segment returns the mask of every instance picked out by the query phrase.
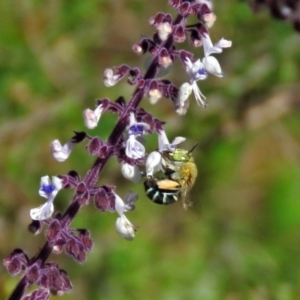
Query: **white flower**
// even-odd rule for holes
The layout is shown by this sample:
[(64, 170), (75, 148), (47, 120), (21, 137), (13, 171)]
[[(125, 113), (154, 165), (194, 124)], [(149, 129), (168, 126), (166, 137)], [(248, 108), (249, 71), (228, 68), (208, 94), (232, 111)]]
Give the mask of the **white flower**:
[(162, 42), (163, 41), (167, 40), (167, 39), (169, 35), (172, 31), (172, 27), (170, 23), (166, 22), (163, 22), (156, 26), (159, 38), (160, 38)]
[(49, 176), (42, 176), (41, 179), (39, 191), (39, 195), (47, 199), (46, 203), (37, 208), (31, 209), (30, 211), (30, 215), (33, 220), (44, 220), (50, 218), (54, 210), (53, 202), (58, 192), (62, 187), (62, 181), (59, 177), (53, 176), (52, 177), (52, 183), (50, 180)]
[(222, 71), (221, 67), (218, 61), (215, 57), (211, 56), (208, 56), (203, 58), (203, 64), (206, 71), (218, 77), (224, 77), (224, 75)]
[(200, 59), (193, 63), (192, 62), (190, 59), (191, 58), (186, 57), (185, 62), (186, 66), (186, 70), (189, 76), (191, 84), (193, 81), (203, 80), (207, 78), (207, 74)]
[(120, 77), (119, 75), (114, 75), (114, 73), (112, 69), (106, 69), (104, 72), (104, 82), (105, 86), (109, 87), (113, 86), (119, 81)]
[(128, 205), (124, 202), (122, 198), (117, 195), (117, 194), (113, 192), (113, 193), (115, 196), (115, 211), (121, 216), (126, 212), (130, 210), (130, 206), (129, 208)]
[(216, 16), (212, 11), (211, 13), (207, 13), (202, 16), (203, 17), (203, 21), (204, 21), (207, 28), (211, 28), (214, 24), (216, 20), (217, 17)]
[(175, 106), (176, 112), (180, 115), (185, 115), (189, 106), (189, 101), (188, 99), (192, 91), (193, 90), (191, 85), (190, 84), (186, 82), (187, 83), (183, 83), (180, 88), (179, 91), (177, 98), (176, 107)]
[(150, 103), (153, 105), (157, 103), (160, 100), (162, 96), (162, 92), (160, 90), (156, 89), (150, 89), (148, 93), (149, 98), (148, 98)]
[(142, 143), (142, 136), (149, 133), (150, 126), (146, 123), (141, 122), (137, 122), (134, 114), (130, 112), (130, 117), (129, 124), (127, 128), (128, 132), (128, 137), (126, 141), (125, 153), (129, 158), (136, 159), (144, 158), (145, 156), (145, 148), (143, 144)]
[(52, 141), (50, 145), (51, 151), (53, 156), (56, 161), (61, 162), (65, 161), (70, 155), (75, 145), (71, 140), (66, 143), (66, 144), (62, 146), (59, 140), (55, 139), (57, 140)]
[(168, 55), (160, 55), (158, 61), (159, 65), (166, 69), (170, 66), (173, 62), (172, 58)]
[(139, 182), (141, 179), (141, 173), (138, 167), (134, 165), (131, 165), (127, 163), (122, 163), (121, 170), (123, 176), (127, 179), (135, 183)]
[(145, 164), (146, 168), (146, 176), (149, 177), (153, 177), (154, 174), (161, 170), (162, 170), (162, 158), (161, 153), (157, 151), (152, 151), (148, 156)]
[(131, 112), (129, 116), (129, 124), (127, 127), (128, 133), (129, 135), (142, 136), (149, 133), (150, 126), (146, 123), (142, 122), (137, 122), (134, 113)]
[(94, 129), (97, 126), (104, 109), (103, 108), (102, 104), (101, 104), (97, 106), (97, 107), (94, 111), (90, 109), (85, 109), (83, 113), (84, 122), (86, 127), (90, 129)]
[[(190, 82), (191, 84), (190, 86), (193, 91), (198, 105), (205, 107), (206, 106), (206, 102), (204, 101), (205, 97), (201, 92), (196, 82), (199, 80), (203, 80), (207, 78), (207, 73), (202, 62), (201, 62), (199, 58), (196, 62), (192, 63), (192, 61), (187, 57), (185, 61), (186, 65), (186, 70), (190, 78)], [(185, 110), (185, 106), (183, 106), (182, 111), (184, 114)]]
[(119, 235), (123, 237), (127, 240), (133, 240), (135, 236), (135, 233), (137, 229), (137, 227), (130, 222), (124, 214), (116, 219), (116, 230), (119, 234)]
[(158, 139), (159, 151), (173, 151), (176, 149), (177, 145), (185, 141), (186, 139), (187, 138), (181, 137), (177, 137), (171, 142), (173, 143), (169, 143), (169, 141), (164, 130), (160, 130), (158, 135)]
[(129, 135), (129, 136), (126, 142), (125, 154), (130, 158), (135, 159), (140, 159), (144, 157), (145, 157), (145, 148), (142, 143), (141, 143), (137, 140), (135, 135)]
[(226, 48), (228, 48), (232, 46), (232, 41), (227, 40), (223, 38), (222, 39), (218, 41), (215, 45), (215, 47)]
[(232, 43), (231, 41), (226, 40), (223, 38), (219, 41), (213, 45), (209, 35), (208, 33), (204, 33), (201, 35), (201, 39), (203, 44), (204, 54), (204, 56), (208, 56), (213, 53), (220, 53), (224, 50), (222, 49), (225, 48), (231, 47)]
[(115, 209), (119, 216), (116, 221), (116, 231), (123, 237), (128, 240), (132, 240), (134, 238), (137, 227), (130, 222), (127, 218), (124, 213), (128, 211), (130, 211), (134, 209), (134, 205), (133, 204), (137, 199), (136, 194), (132, 193), (128, 193), (125, 197), (126, 197), (126, 203), (115, 193), (114, 192), (115, 198)]

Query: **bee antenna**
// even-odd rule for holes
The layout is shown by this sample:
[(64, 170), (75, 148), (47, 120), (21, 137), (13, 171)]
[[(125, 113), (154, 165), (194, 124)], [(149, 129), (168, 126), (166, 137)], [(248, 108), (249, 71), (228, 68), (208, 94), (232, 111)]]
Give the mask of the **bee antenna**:
[(198, 144), (198, 142), (197, 142), (188, 153), (190, 153), (195, 149)]

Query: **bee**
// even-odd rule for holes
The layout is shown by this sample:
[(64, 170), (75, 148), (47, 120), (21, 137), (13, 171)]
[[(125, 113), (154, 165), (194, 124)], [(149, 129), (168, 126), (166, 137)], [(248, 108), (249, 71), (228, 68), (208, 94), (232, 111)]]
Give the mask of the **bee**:
[(198, 171), (191, 152), (195, 149), (195, 145), (190, 151), (182, 149), (176, 149), (173, 151), (165, 151), (161, 152), (162, 160), (162, 166), (164, 178), (162, 180), (149, 175), (145, 180), (144, 185), (146, 194), (149, 199), (158, 204), (167, 205), (176, 202), (180, 199), (182, 200), (184, 209), (186, 209), (192, 204), (189, 199), (188, 195), (195, 182)]

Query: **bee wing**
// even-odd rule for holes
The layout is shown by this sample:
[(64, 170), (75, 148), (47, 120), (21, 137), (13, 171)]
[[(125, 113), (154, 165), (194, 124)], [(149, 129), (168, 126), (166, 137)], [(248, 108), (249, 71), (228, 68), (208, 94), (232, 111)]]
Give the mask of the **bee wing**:
[(124, 201), (127, 206), (127, 209), (130, 210), (130, 211), (135, 209), (135, 205), (134, 204), (138, 199), (138, 194), (130, 191), (129, 193), (128, 191), (124, 197)]
[(182, 187), (181, 191), (180, 196), (181, 199), (183, 204), (183, 208), (186, 210), (190, 207), (192, 206), (192, 202), (189, 199), (189, 190), (186, 182)]

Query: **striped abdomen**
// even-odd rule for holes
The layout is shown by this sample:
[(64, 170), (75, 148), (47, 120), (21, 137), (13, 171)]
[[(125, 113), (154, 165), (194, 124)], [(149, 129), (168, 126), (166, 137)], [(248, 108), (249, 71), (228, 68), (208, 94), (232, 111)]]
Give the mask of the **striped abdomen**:
[(179, 199), (180, 189), (180, 185), (178, 182), (171, 180), (166, 179), (164, 180), (156, 180), (151, 177), (147, 177), (144, 183), (144, 185), (146, 194), (149, 199), (158, 204), (166, 205), (171, 204), (175, 202)]

